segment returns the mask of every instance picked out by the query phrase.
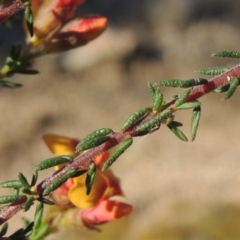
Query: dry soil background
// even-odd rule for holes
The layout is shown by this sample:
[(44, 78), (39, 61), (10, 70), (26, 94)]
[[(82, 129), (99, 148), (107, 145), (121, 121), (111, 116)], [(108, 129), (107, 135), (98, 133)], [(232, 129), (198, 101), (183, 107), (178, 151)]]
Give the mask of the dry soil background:
[[(23, 76), (14, 76), (12, 80), (24, 83), (24, 87), (16, 90), (0, 89), (0, 123), (1, 127), (0, 138), (1, 173), (0, 182), (16, 178), (18, 171), (28, 175), (38, 162), (52, 156), (40, 139), (44, 133), (54, 133), (76, 138), (82, 138), (90, 132), (101, 127), (108, 127), (118, 131), (126, 118), (137, 109), (151, 105), (151, 100), (147, 87), (147, 83), (169, 78), (187, 79), (200, 76), (193, 72), (200, 68), (215, 66), (233, 66), (238, 61), (210, 58), (211, 53), (220, 50), (232, 49), (239, 50), (240, 34), (239, 27), (238, 4), (233, 1), (181, 1), (171, 1), (152, 1), (144, 4), (145, 12), (141, 8), (138, 21), (129, 17), (121, 25), (121, 17), (115, 18), (110, 14), (110, 27), (102, 36), (85, 47), (62, 55), (42, 57), (36, 61), (36, 68), (42, 72), (35, 77)], [(117, 239), (145, 240), (166, 239), (240, 239), (239, 225), (240, 215), (240, 190), (239, 162), (240, 151), (238, 143), (240, 131), (239, 90), (229, 101), (223, 100), (224, 95), (212, 93), (202, 99), (202, 117), (197, 138), (193, 143), (182, 142), (163, 126), (160, 130), (146, 137), (135, 139), (134, 144), (112, 167), (116, 175), (121, 179), (122, 187), (129, 201), (134, 207), (134, 213), (128, 218), (103, 226), (103, 233), (94, 233), (79, 229), (63, 229), (58, 236), (52, 235), (49, 239)], [(176, 113), (176, 119), (184, 123), (183, 131), (189, 134), (191, 113), (187, 111)], [(162, 88), (162, 92), (168, 100), (182, 90)], [(19, 226), (20, 215), (12, 220), (12, 230)], [(47, 176), (51, 172), (46, 172), (41, 177)], [(141, 24), (142, 11), (145, 14)], [(27, 217), (32, 218), (32, 213), (28, 213)], [(216, 14), (213, 9), (221, 9)], [(106, 6), (111, 3), (104, 1)], [(92, 9), (90, 4), (87, 9)]]

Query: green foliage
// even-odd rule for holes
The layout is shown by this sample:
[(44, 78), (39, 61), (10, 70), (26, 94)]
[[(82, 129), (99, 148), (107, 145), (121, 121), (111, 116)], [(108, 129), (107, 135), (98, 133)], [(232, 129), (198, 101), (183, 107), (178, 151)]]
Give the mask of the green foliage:
[(188, 139), (184, 133), (178, 128), (179, 125), (180, 124), (173, 121), (171, 123), (167, 124), (168, 128), (181, 140), (187, 142), (188, 140)]
[(133, 113), (124, 123), (121, 129), (123, 131), (125, 131), (132, 127), (144, 118), (150, 113), (151, 109), (152, 108), (147, 107), (145, 108), (143, 108)]
[(196, 137), (196, 135), (198, 128), (201, 115), (201, 107), (199, 106), (193, 109), (193, 110), (191, 122), (191, 140), (194, 141)]
[(231, 58), (235, 58), (239, 59), (240, 57), (240, 52), (238, 51), (233, 51), (227, 50), (229, 51), (219, 51), (211, 55), (216, 57)]
[(93, 184), (96, 176), (96, 165), (95, 163), (91, 163), (89, 167), (89, 169), (87, 173), (86, 181), (85, 182), (86, 190), (86, 194), (89, 195), (91, 191), (92, 187)]
[(196, 86), (201, 85), (208, 83), (208, 80), (201, 78), (192, 78), (194, 79), (184, 80), (175, 79), (163, 80), (158, 82), (153, 85), (157, 86), (172, 87), (187, 88)]
[(214, 75), (219, 75), (229, 70), (228, 68), (224, 67), (217, 67), (215, 68), (210, 68), (200, 69), (196, 71), (199, 73), (205, 75), (211, 75), (216, 76)]
[(49, 186), (44, 189), (43, 194), (44, 195), (48, 195), (52, 192), (56, 190), (58, 188), (70, 178), (75, 177), (75, 175), (77, 171), (74, 169), (72, 169), (68, 171), (65, 175), (58, 179), (54, 182), (49, 185)]
[(0, 87), (13, 88), (18, 88), (22, 86), (22, 84), (12, 82), (3, 80), (0, 80)]
[(161, 110), (163, 103), (163, 95), (158, 88), (156, 88), (151, 84), (149, 83), (148, 85), (151, 95), (153, 103), (153, 111), (158, 112)]
[(226, 100), (230, 98), (234, 93), (239, 85), (239, 79), (237, 78), (233, 78), (231, 81), (230, 86), (229, 84), (229, 88), (226, 93), (225, 98)]
[(116, 150), (107, 160), (104, 164), (102, 168), (103, 171), (109, 168), (120, 156), (121, 155), (132, 145), (133, 141), (133, 139), (132, 138), (128, 138), (123, 141), (123, 142), (119, 144), (117, 149)]
[(83, 151), (96, 147), (109, 140), (110, 138), (108, 135), (113, 132), (111, 129), (107, 128), (103, 128), (98, 130), (97, 130), (93, 132), (87, 136), (81, 141), (78, 144), (76, 148), (76, 152), (80, 152)]
[(33, 37), (34, 32), (33, 25), (33, 14), (31, 9), (29, 5), (30, 5), (30, 2), (26, 2), (24, 3), (26, 6), (24, 12), (24, 16), (26, 21), (29, 32), (31, 37)]
[(73, 157), (72, 156), (64, 155), (63, 156), (59, 156), (48, 159), (45, 160), (40, 162), (34, 169), (34, 172), (36, 172), (44, 170), (58, 165), (67, 163), (72, 161), (73, 159)]

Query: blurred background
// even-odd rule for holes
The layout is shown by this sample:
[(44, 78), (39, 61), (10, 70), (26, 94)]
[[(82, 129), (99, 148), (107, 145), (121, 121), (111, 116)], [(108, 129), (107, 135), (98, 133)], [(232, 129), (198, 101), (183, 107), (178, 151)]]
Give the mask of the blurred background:
[[(17, 178), (18, 171), (30, 176), (33, 168), (39, 161), (53, 156), (42, 142), (42, 135), (52, 133), (81, 139), (92, 131), (102, 127), (108, 127), (118, 131), (125, 120), (137, 109), (151, 105), (151, 100), (146, 83), (172, 78), (185, 79), (201, 76), (194, 71), (201, 68), (220, 66), (230, 67), (237, 64), (237, 60), (219, 59), (209, 56), (218, 50), (240, 50), (240, 16), (240, 2), (232, 0), (106, 0), (87, 0), (79, 9), (79, 14), (101, 14), (109, 18), (109, 27), (101, 36), (84, 47), (58, 55), (45, 56), (36, 60), (35, 68), (42, 72), (34, 77), (16, 75), (12, 77), (12, 81), (24, 83), (24, 87), (16, 90), (0, 89), (0, 126), (0, 163), (1, 169), (0, 182)], [(89, 232), (83, 229), (63, 229), (56, 235), (52, 235), (47, 239), (71, 239), (158, 240), (205, 240), (240, 239), (240, 163), (239, 159), (240, 153), (238, 142), (240, 132), (239, 91), (228, 101), (223, 100), (224, 95), (212, 93), (202, 99), (202, 116), (196, 140), (188, 143), (182, 142), (178, 139), (164, 126), (158, 131), (146, 137), (136, 138), (133, 145), (112, 167), (115, 175), (119, 177), (128, 201), (135, 207), (133, 213), (127, 218), (102, 226), (102, 233)], [(12, 42), (23, 41), (22, 29), (14, 31), (2, 28), (0, 34), (1, 63), (9, 50)], [(175, 120), (183, 122), (183, 131), (189, 135), (190, 127), (191, 111), (176, 112)], [(33, 219), (33, 213), (19, 214), (11, 220), (13, 230), (20, 226), (22, 215)], [(163, 88), (162, 92), (167, 100), (183, 90)], [(47, 170), (40, 177), (46, 177), (52, 172)], [(0, 189), (0, 194), (6, 194), (5, 190)]]

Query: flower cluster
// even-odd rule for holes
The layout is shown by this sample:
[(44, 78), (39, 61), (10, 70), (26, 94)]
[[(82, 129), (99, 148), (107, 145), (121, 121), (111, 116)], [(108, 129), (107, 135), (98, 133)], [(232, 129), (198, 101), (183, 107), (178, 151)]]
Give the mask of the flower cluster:
[(104, 31), (107, 25), (107, 18), (100, 16), (95, 16), (79, 18), (75, 17), (75, 12), (77, 7), (85, 1), (83, 0), (36, 0), (32, 2), (32, 10), (34, 18), (34, 23), (33, 27), (34, 31), (34, 35), (31, 39), (29, 35), (27, 40), (28, 44), (28, 50), (31, 50), (32, 55), (35, 56), (63, 51), (78, 47), (84, 45), (98, 36)]
[[(86, 174), (70, 179), (62, 185), (62, 186), (52, 193), (51, 197), (55, 203), (57, 207), (51, 207), (46, 216), (48, 222), (53, 220), (61, 212), (62, 216), (57, 226), (78, 226), (83, 224), (85, 226), (89, 229), (99, 230), (96, 226), (100, 224), (114, 220), (128, 215), (132, 210), (132, 206), (124, 202), (124, 195), (120, 187), (118, 179), (113, 174), (110, 169), (103, 172), (100, 169), (109, 156), (109, 153), (104, 153), (95, 159), (94, 161), (97, 167), (96, 179), (95, 180), (90, 194), (86, 196), (85, 182)], [(75, 155), (75, 148), (79, 140), (68, 138), (62, 136), (47, 134), (43, 138), (50, 151), (57, 155)]]

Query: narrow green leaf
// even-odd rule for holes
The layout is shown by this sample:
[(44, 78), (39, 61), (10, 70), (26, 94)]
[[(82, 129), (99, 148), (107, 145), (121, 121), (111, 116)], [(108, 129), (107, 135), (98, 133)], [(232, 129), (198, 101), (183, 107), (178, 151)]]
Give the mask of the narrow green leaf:
[(151, 83), (148, 83), (148, 87), (151, 95), (152, 100), (154, 103), (156, 89)]
[(160, 91), (156, 90), (155, 96), (153, 104), (153, 110), (157, 112), (159, 112), (161, 110), (163, 102), (163, 95)]
[(239, 85), (239, 79), (237, 78), (232, 78), (228, 91), (226, 93), (225, 98), (226, 100), (230, 98), (234, 93)]
[(174, 87), (187, 88), (195, 86), (202, 85), (208, 83), (208, 80), (201, 78), (193, 78), (195, 79), (183, 80), (175, 79), (163, 80), (156, 83), (155, 85), (159, 86), (170, 87)]
[(100, 137), (109, 135), (109, 134), (113, 133), (113, 130), (108, 128), (103, 128), (96, 130), (91, 133), (84, 138), (83, 140), (91, 140), (97, 138), (95, 137)]
[(121, 128), (122, 131), (126, 131), (127, 130), (131, 127), (133, 126), (139, 121), (145, 117), (150, 113), (151, 109), (152, 108), (146, 107), (148, 108), (143, 108), (137, 111), (130, 116), (125, 122)]
[(29, 194), (27, 195), (32, 195), (32, 192), (30, 188), (28, 189), (24, 188), (23, 190), (22, 188), (22, 193)]
[(167, 125), (170, 130), (181, 140), (187, 142), (185, 141), (189, 141), (188, 140), (186, 136), (179, 128), (175, 127), (175, 125), (171, 123)]
[(93, 184), (95, 179), (96, 173), (96, 167), (95, 163), (91, 163), (89, 167), (89, 169), (87, 173), (86, 182), (85, 180), (86, 194), (88, 195), (90, 194), (92, 187)]
[(34, 198), (33, 197), (29, 197), (23, 208), (24, 213), (25, 212), (29, 210), (30, 208), (34, 203)]
[(38, 198), (37, 200), (45, 204), (51, 205), (55, 205), (56, 204), (52, 201), (46, 198), (40, 197), (42, 198)]
[(39, 202), (36, 207), (35, 213), (34, 216), (34, 222), (33, 231), (36, 231), (37, 230), (41, 223), (42, 217), (43, 216), (44, 204), (41, 202)]
[(190, 94), (191, 90), (192, 89), (188, 89), (188, 90), (183, 93), (183, 94), (179, 96), (177, 100), (175, 102), (175, 106), (178, 107), (184, 103), (185, 103), (185, 102)]
[(80, 142), (78, 144), (76, 148), (76, 152), (79, 152), (87, 150), (98, 146), (106, 142), (112, 138), (108, 136), (99, 136), (101, 137), (97, 137), (89, 139), (84, 139)]
[(29, 239), (34, 240), (42, 240), (46, 238), (51, 232), (53, 230), (49, 229), (51, 228), (50, 225), (42, 221), (40, 227), (36, 230), (38, 231), (33, 232), (33, 234), (31, 234), (31, 238)]
[(85, 137), (85, 138), (80, 141), (76, 148), (76, 152), (84, 151), (102, 144), (103, 143), (110, 139), (110, 137), (106, 135), (113, 133), (113, 130), (108, 128), (102, 128), (97, 130), (96, 130), (91, 133)]
[(18, 177), (20, 182), (21, 182), (22, 187), (26, 189), (29, 189), (30, 187), (30, 186), (25, 176), (21, 173), (19, 173)]
[(110, 156), (104, 164), (102, 168), (102, 172), (103, 171), (107, 169), (117, 160), (119, 156), (123, 154), (132, 144), (133, 143), (133, 139), (132, 138), (128, 138), (122, 142), (118, 145), (118, 147), (115, 152), (115, 153), (112, 154), (112, 156)]
[(229, 51), (219, 51), (211, 55), (217, 57), (233, 58), (240, 58), (240, 52), (238, 51), (233, 51), (227, 50)]
[(70, 178), (74, 177), (77, 171), (73, 169), (71, 170), (69, 170), (68, 173), (67, 173), (62, 177), (57, 180), (53, 183), (51, 184), (47, 187), (46, 188), (43, 192), (43, 195), (48, 195), (52, 192), (58, 188), (65, 182)]
[(22, 84), (11, 82), (3, 80), (0, 80), (0, 87), (13, 88), (18, 88), (22, 86)]
[(24, 11), (24, 15), (27, 25), (29, 32), (31, 36), (32, 37), (34, 33), (33, 30), (34, 30), (33, 27), (33, 14), (31, 8), (28, 6), (26, 6)]
[(200, 120), (201, 114), (201, 107), (199, 107), (201, 106), (197, 107), (194, 109), (193, 110), (191, 122), (191, 141), (194, 141), (196, 137), (196, 135), (198, 128)]
[(177, 110), (182, 110), (195, 108), (200, 106), (202, 104), (200, 102), (196, 101), (194, 102), (188, 102), (184, 103), (178, 107), (177, 106)]
[(212, 76), (216, 75), (219, 75), (229, 70), (228, 68), (224, 67), (216, 67), (214, 68), (210, 68), (200, 69), (196, 71), (199, 73), (205, 75), (214, 75)]
[(73, 158), (72, 156), (64, 155), (63, 156), (59, 156), (48, 159), (45, 160), (41, 162), (34, 168), (34, 172), (36, 172), (44, 170), (58, 165), (70, 162), (74, 159)]
[(181, 122), (173, 121), (171, 122), (171, 126), (178, 127), (184, 126), (183, 125)]
[(73, 178), (76, 177), (80, 176), (86, 173), (88, 171), (86, 169), (84, 170), (75, 171), (77, 172), (72, 176)]
[(170, 109), (166, 109), (162, 111), (162, 113), (150, 120), (145, 123), (144, 123), (137, 127), (137, 131), (141, 133), (142, 132), (147, 133), (145, 134), (150, 133), (152, 132), (152, 129), (154, 129), (161, 124), (161, 122), (171, 116), (172, 116), (172, 111)]
[(228, 85), (225, 85), (221, 87), (217, 88), (214, 90), (213, 91), (213, 92), (218, 93), (220, 93), (228, 91), (228, 90), (230, 86), (230, 84), (226, 84)]
[(1, 183), (0, 182), (0, 187), (5, 188), (13, 188), (18, 189), (22, 187), (22, 185), (20, 181), (18, 180), (12, 180), (8, 181), (5, 182)]
[(33, 185), (34, 187), (36, 183), (38, 178), (38, 173), (39, 172), (35, 171), (34, 170), (31, 183), (31, 188)]
[(8, 228), (8, 223), (6, 223), (8, 222), (4, 223), (2, 227), (0, 232), (0, 236), (4, 236), (7, 232)]
[(13, 203), (11, 202), (17, 201), (23, 198), (23, 195), (9, 195), (7, 196), (1, 196), (0, 199), (0, 204)]

